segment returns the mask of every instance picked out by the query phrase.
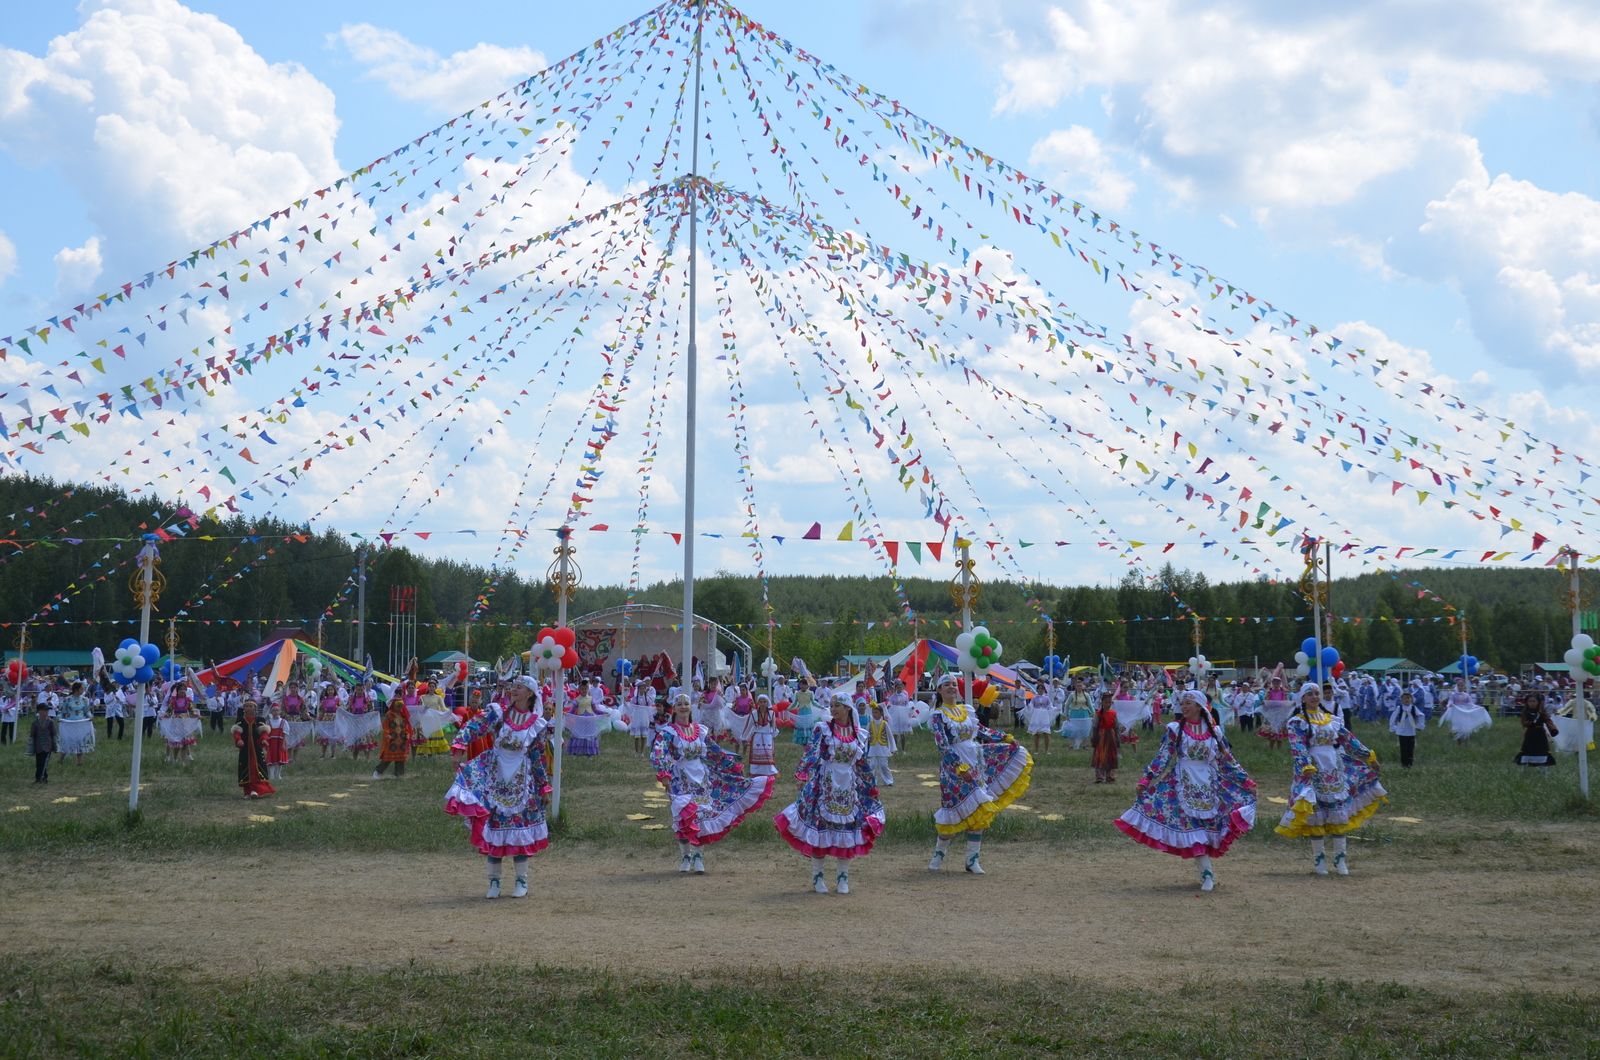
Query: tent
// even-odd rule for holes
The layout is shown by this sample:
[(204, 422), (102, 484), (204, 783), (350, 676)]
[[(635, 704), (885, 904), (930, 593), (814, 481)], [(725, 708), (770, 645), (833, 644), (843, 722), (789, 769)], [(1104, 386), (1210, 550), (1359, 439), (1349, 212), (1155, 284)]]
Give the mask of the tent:
[(476, 666), (481, 661), (472, 658), (460, 651), (450, 650), (437, 652), (419, 661), (419, 666), (439, 667), (452, 666), (463, 661)]
[[(320, 662), (323, 676), (353, 685), (367, 675), (365, 668), (356, 663), (320, 649), (314, 645), (297, 639), (279, 639), (196, 673), (201, 684), (210, 685), (225, 681), (246, 685), (258, 675), (263, 675), (263, 688), (268, 695), (287, 680), (296, 661)], [(395, 684), (399, 678), (373, 671), (370, 675), (376, 683)]]
[(1428, 668), (1419, 665), (1405, 658), (1376, 658), (1356, 668), (1360, 672), (1376, 675), (1393, 675), (1398, 677), (1431, 674)]

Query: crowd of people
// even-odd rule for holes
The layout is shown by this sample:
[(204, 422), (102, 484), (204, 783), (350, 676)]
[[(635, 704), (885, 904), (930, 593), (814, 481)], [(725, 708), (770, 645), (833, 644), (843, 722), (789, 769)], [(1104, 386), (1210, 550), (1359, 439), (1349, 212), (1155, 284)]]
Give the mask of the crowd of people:
[[(451, 755), (454, 771), (444, 810), (465, 820), (470, 842), (486, 860), (489, 898), (499, 897), (504, 858), (514, 861), (513, 897), (528, 893), (528, 859), (547, 847), (553, 738), (560, 729), (568, 756), (598, 756), (603, 731), (625, 731), (665, 792), (682, 873), (706, 873), (706, 851), (767, 802), (779, 781), (776, 748), (785, 734), (801, 747), (794, 799), (771, 819), (780, 836), (803, 857), (814, 891), (829, 893), (827, 859), (834, 859), (833, 890), (849, 894), (851, 862), (870, 853), (887, 820), (880, 790), (894, 784), (893, 757), (926, 730), (940, 756), (930, 871), (942, 871), (953, 841), (965, 838), (964, 871), (982, 875), (983, 837), (996, 816), (1028, 790), (1036, 755), (1050, 754), (1053, 736), (1088, 752), (1096, 784), (1115, 784), (1124, 751), (1148, 733), (1155, 747), (1136, 784), (1134, 803), (1114, 824), (1137, 843), (1195, 862), (1202, 891), (1216, 887), (1216, 862), (1256, 821), (1255, 783), (1235, 757), (1231, 739), (1248, 733), (1288, 750), (1292, 795), (1275, 831), (1309, 841), (1314, 872), (1348, 875), (1347, 835), (1362, 826), (1385, 801), (1377, 751), (1354, 734), (1357, 725), (1387, 725), (1403, 769), (1414, 765), (1417, 735), (1432, 717), (1462, 743), (1494, 720), (1464, 680), (1453, 686), (1355, 676), (1317, 683), (1274, 669), (1226, 683), (1202, 673), (1153, 669), (1048, 680), (1010, 692), (1011, 718), (997, 717), (998, 691), (949, 673), (915, 680), (882, 669), (842, 678), (776, 675), (766, 686), (711, 678), (574, 679), (558, 689), (513, 664), (473, 688), (457, 673), (435, 682), (366, 678), (348, 684), (302, 670), (278, 688), (191, 673), (151, 686), (146, 733), (161, 732), (169, 762), (185, 766), (205, 732), (229, 733), (238, 751), (238, 785), (247, 799), (272, 795), (284, 769), (314, 745), (323, 757), (376, 758), (373, 779), (401, 778), (417, 756)], [(49, 763), (95, 752), (95, 715), (103, 715), (107, 739), (120, 739), (139, 692), (102, 682), (34, 677), (20, 688), (0, 688), (0, 743), (15, 740), (18, 713), (31, 715), (28, 743), (39, 784), (48, 782)], [(1559, 750), (1592, 736), (1593, 709), (1582, 723), (1555, 687), (1511, 688), (1524, 736), (1515, 761), (1524, 767), (1549, 768)]]

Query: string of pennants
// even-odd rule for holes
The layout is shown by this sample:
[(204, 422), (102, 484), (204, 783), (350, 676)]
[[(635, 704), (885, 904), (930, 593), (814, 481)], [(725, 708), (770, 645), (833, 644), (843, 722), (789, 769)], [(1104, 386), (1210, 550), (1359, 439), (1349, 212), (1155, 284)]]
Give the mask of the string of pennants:
[[(683, 313), (678, 228), (691, 210), (703, 216), (729, 400), (743, 534), (696, 534), (749, 540), (766, 603), (768, 544), (859, 541), (888, 569), (905, 622), (914, 619), (898, 568), (945, 558), (952, 533), (985, 547), (1003, 575), (1030, 587), (1020, 550), (1078, 545), (1108, 549), (1155, 586), (1150, 560), (1183, 545), (1214, 549), (1255, 576), (1287, 581), (1303, 540), (1325, 534), (1360, 567), (1411, 561), (1555, 564), (1546, 547), (1559, 538), (1583, 539), (1600, 505), (1583, 458), (1329, 333), (968, 144), (723, 3), (669, 0), (511, 89), (261, 220), (0, 342), (18, 377), (0, 396), (0, 465), (16, 469), (104, 427), (145, 434), (101, 471), (104, 482), (141, 489), (176, 484), (208, 507), (150, 517), (159, 538), (234, 542), (183, 608), (201, 608), (292, 539), (200, 533), (209, 518), (271, 508), (324, 468), (343, 468), (342, 486), (306, 523), (322, 522), (388, 470), (402, 479), (380, 531), (346, 536), (361, 542), (444, 542), (453, 534), (497, 541), (470, 617), (480, 621), (541, 520), (559, 508), (564, 528), (607, 533), (597, 487), (614, 468), (625, 410), (646, 408), (634, 476), (631, 589), (636, 594), (645, 534), (683, 535), (647, 525), (650, 495)], [(793, 430), (837, 476), (852, 519), (837, 531), (764, 532), (755, 501), (756, 434), (746, 421), (750, 345), (768, 337), (803, 406)], [(1532, 541), (1528, 551), (1369, 544), (1293, 473), (1267, 464), (1290, 446), (1387, 498), (1405, 494)], [(984, 488), (986, 454), (966, 452), (943, 424), (976, 399), (992, 410), (978, 427), (1009, 464), (1084, 527), (1082, 540), (1025, 541), (1003, 530)], [(473, 458), (516, 429), (530, 456), (502, 490), (508, 507), (502, 530), (418, 530)], [(1019, 242), (1152, 312), (1176, 331), (1158, 341), (1094, 321), (1015, 261), (996, 267), (996, 220)], [(1037, 447), (1012, 445), (1048, 436), (1171, 519), (1171, 540), (1139, 540), (1113, 526)], [(58, 507), (49, 502), (0, 541), (0, 566), (35, 545), (114, 544), (36, 614), (53, 614), (130, 562), (125, 540), (84, 534), (90, 511), (50, 538), (20, 534)], [(706, 176), (682, 177), (692, 37), (706, 14)], [(884, 465), (930, 526), (908, 539), (887, 533), (865, 469)], [(875, 238), (835, 180), (848, 160), (892, 220), (932, 250)], [(249, 411), (183, 432), (223, 388), (250, 383)], [(1352, 378), (1404, 403), (1394, 419), (1362, 401)], [(754, 337), (736, 329), (735, 293), (758, 308)], [(597, 203), (605, 161), (630, 193)], [(328, 617), (356, 586), (354, 568), (323, 612)], [(1492, 456), (1468, 447), (1498, 437)]]

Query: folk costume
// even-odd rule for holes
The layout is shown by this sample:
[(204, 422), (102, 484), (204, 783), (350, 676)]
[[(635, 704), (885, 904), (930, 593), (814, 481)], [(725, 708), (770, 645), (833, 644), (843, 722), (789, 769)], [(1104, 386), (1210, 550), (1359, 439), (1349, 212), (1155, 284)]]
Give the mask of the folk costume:
[(80, 756), (94, 752), (96, 745), (96, 734), (91, 706), (87, 698), (76, 690), (64, 697), (56, 713), (58, 728), (58, 753), (62, 755), (75, 755)]
[(1112, 705), (1105, 704), (1093, 715), (1091, 733), (1091, 763), (1094, 769), (1096, 784), (1114, 782), (1119, 762), (1120, 734), (1118, 712)]
[(379, 737), (379, 763), (372, 776), (379, 780), (392, 764), (395, 778), (403, 777), (406, 764), (413, 752), (414, 728), (412, 724), (409, 707), (399, 696), (390, 699), (388, 709), (383, 712)]
[(1193, 722), (1182, 718), (1167, 725), (1158, 750), (1139, 781), (1134, 805), (1115, 822), (1116, 827), (1136, 842), (1198, 863), (1203, 891), (1210, 891), (1216, 883), (1210, 858), (1224, 856), (1235, 840), (1254, 827), (1256, 804), (1255, 784), (1235, 758), (1228, 744), (1205, 710), (1202, 694), (1190, 689), (1179, 696), (1180, 709), (1186, 697), (1201, 707), (1200, 717)]
[(175, 760), (189, 758), (202, 730), (202, 721), (187, 684), (182, 682), (174, 682), (158, 712), (158, 724), (167, 748), (168, 757)]
[(373, 690), (369, 682), (352, 691), (348, 704), (339, 708), (338, 715), (338, 730), (342, 744), (356, 757), (365, 752), (369, 752), (377, 746), (382, 719), (378, 711)]
[[(1324, 838), (1332, 837), (1333, 869), (1340, 875), (1349, 875), (1345, 836), (1361, 827), (1387, 801), (1385, 788), (1380, 784), (1377, 756), (1352, 735), (1337, 716), (1321, 708), (1319, 686), (1308, 681), (1299, 692), (1300, 705), (1287, 724), (1294, 774), (1291, 780), (1290, 803), (1275, 831), (1286, 837), (1309, 837), (1312, 843), (1314, 869), (1319, 876), (1328, 874)], [(1307, 696), (1317, 695), (1316, 703), (1306, 704)]]
[(1456, 743), (1465, 743), (1473, 733), (1492, 724), (1492, 718), (1486, 709), (1481, 706), (1467, 688), (1462, 681), (1447, 699), (1445, 709), (1439, 717), (1439, 725), (1449, 724)]
[(935, 812), (936, 847), (929, 864), (930, 871), (941, 871), (951, 838), (965, 832), (968, 840), (965, 871), (983, 874), (979, 859), (983, 833), (998, 814), (1023, 794), (1031, 783), (1032, 760), (1027, 750), (1015, 742), (1012, 735), (980, 725), (973, 707), (955, 697), (960, 681), (948, 674), (939, 683), (940, 699), (950, 695), (952, 701), (938, 703), (929, 722), (941, 759), (939, 769), (941, 805)]
[(245, 798), (259, 798), (277, 793), (267, 778), (267, 764), (265, 746), (270, 727), (256, 717), (256, 703), (252, 700), (246, 700), (240, 719), (232, 728), (233, 738), (238, 751), (237, 781)]
[[(680, 846), (680, 872), (705, 873), (701, 848), (723, 838), (751, 812), (759, 808), (771, 796), (775, 780), (773, 776), (747, 776), (738, 758), (721, 747), (702, 724), (674, 720), (657, 731), (652, 747), (651, 762), (659, 782), (669, 792), (673, 829)], [(687, 695), (680, 694), (674, 707), (687, 703)]]
[(754, 708), (744, 720), (744, 738), (746, 745), (746, 766), (748, 774), (753, 777), (776, 776), (778, 772), (775, 757), (775, 746), (777, 731), (776, 717), (771, 708), (769, 697), (764, 693), (756, 697)]
[(527, 892), (527, 858), (549, 846), (546, 806), (551, 790), (543, 752), (549, 739), (550, 724), (533, 700), (526, 706), (505, 706), (495, 703), (473, 717), (457, 732), (451, 751), (466, 755), (475, 742), (486, 738), (492, 743), (488, 750), (460, 764), (445, 799), (445, 812), (468, 820), (471, 844), (487, 858), (488, 898), (499, 897), (502, 858), (513, 857), (516, 879), (513, 897), (524, 897)]
[[(833, 856), (837, 863), (836, 884), (839, 894), (849, 894), (848, 861), (868, 854), (885, 824), (885, 813), (867, 759), (868, 731), (850, 719), (840, 724), (832, 721), (815, 726), (811, 739), (794, 776), (800, 787), (798, 798), (773, 818), (775, 827), (786, 842), (809, 860), (813, 891), (828, 894), (824, 871), (826, 857)], [(881, 723), (887, 736), (887, 721)]]
[(1523, 730), (1523, 740), (1516, 759), (1518, 765), (1548, 768), (1556, 763), (1550, 740), (1560, 732), (1541, 697), (1534, 695), (1524, 698), (1520, 718)]

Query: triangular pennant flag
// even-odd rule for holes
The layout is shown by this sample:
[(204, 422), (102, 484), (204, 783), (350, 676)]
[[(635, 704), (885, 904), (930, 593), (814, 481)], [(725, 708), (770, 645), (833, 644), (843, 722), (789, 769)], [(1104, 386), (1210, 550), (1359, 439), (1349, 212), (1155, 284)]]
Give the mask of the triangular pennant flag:
[(943, 542), (927, 542), (927, 550), (936, 562), (942, 560), (942, 554)]
[(811, 526), (802, 537), (803, 540), (820, 540), (821, 534), (821, 526), (819, 521)]
[(853, 523), (847, 522), (839, 532), (836, 539), (840, 541), (849, 541), (853, 540)]
[(916, 563), (920, 565), (922, 560), (922, 550), (923, 546), (921, 542), (913, 541), (907, 541), (906, 546)]
[(889, 558), (892, 567), (898, 564), (899, 543), (895, 541), (885, 541), (883, 544), (884, 549)]

